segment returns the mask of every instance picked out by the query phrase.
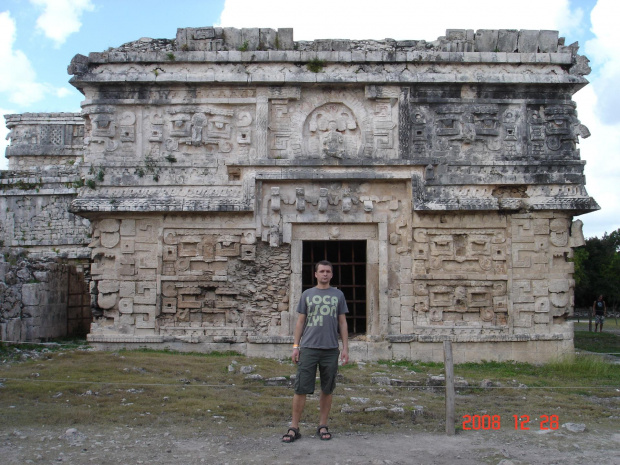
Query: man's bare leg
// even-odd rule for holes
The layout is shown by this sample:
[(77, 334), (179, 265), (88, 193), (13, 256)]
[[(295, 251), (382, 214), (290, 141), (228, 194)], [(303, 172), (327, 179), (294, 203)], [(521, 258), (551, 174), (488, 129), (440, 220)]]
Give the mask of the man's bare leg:
[(321, 391), (320, 396), (319, 402), (320, 410), (320, 425), (327, 425), (332, 403), (332, 394), (326, 394)]
[[(332, 404), (332, 394), (326, 394), (321, 391), (319, 400), (320, 412), (319, 425), (327, 425)], [(318, 432), (320, 437), (325, 434), (331, 435), (326, 429), (322, 429)]]
[(306, 395), (294, 394), (293, 400), (292, 415), (292, 419), (291, 426), (295, 428), (299, 428), (299, 423), (305, 406), (306, 400)]
[(299, 423), (305, 406), (306, 400), (306, 395), (294, 394), (292, 405), (292, 419), (291, 424), (285, 435), (283, 436), (282, 441), (289, 443), (294, 442), (299, 436)]

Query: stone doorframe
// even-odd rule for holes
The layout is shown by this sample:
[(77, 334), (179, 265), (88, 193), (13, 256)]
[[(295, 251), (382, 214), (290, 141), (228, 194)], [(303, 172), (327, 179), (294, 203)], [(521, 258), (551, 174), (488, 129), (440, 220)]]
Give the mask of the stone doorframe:
[(378, 340), (388, 334), (388, 245), (387, 222), (379, 223), (293, 223), (291, 233), (291, 285), (289, 309), (289, 334), (293, 333), (297, 318), (296, 307), (302, 293), (302, 248), (304, 240), (365, 240), (367, 244), (366, 285), (367, 317), (367, 327), (366, 336), (368, 340)]

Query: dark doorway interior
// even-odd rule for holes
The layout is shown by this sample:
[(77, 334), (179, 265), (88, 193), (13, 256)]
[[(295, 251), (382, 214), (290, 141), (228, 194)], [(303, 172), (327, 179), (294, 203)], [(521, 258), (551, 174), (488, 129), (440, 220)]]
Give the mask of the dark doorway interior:
[(349, 241), (303, 241), (302, 276), (302, 285), (303, 291), (316, 285), (314, 274), (314, 265), (321, 260), (329, 260), (334, 266), (334, 274), (331, 285), (340, 289), (345, 295), (349, 311), (347, 318), (349, 333), (355, 335), (366, 334), (366, 241), (360, 240), (353, 240)]

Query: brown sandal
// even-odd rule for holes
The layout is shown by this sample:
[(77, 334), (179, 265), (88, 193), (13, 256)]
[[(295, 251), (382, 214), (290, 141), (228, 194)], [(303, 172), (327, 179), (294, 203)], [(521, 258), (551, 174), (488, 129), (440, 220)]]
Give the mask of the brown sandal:
[[(296, 440), (302, 437), (300, 433), (299, 428), (289, 427), (287, 434), (283, 435), (282, 440), (282, 442), (288, 443), (292, 443)], [(293, 434), (289, 434), (292, 430)]]
[[(320, 425), (317, 430), (317, 434), (321, 440), (331, 440), (332, 436), (332, 435), (329, 431), (327, 425)], [(325, 432), (321, 432), (322, 429), (325, 429)]]

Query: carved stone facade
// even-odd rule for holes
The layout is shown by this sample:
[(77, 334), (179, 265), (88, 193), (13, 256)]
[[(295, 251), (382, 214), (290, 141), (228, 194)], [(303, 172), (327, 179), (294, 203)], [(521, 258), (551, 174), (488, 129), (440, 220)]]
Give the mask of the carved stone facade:
[(89, 342), (105, 347), (140, 344), (195, 350), (238, 350), (244, 353), (277, 357), (289, 355), (297, 301), (304, 286), (307, 249), (313, 243), (342, 244), (363, 241), (364, 260), (353, 287), (364, 290), (363, 330), (358, 329), (350, 344), (356, 359), (408, 358), (441, 361), (443, 339), (459, 342), (455, 359), (544, 361), (572, 350), (572, 252), (583, 240), (580, 225), (573, 217), (599, 208), (587, 194), (577, 138), (590, 135), (577, 117), (572, 95), (586, 84), (587, 60), (553, 31), (450, 30), (435, 42), (318, 40), (313, 42), (294, 42), (291, 29), (180, 28), (175, 41), (137, 41), (107, 52), (75, 57), (70, 65), (71, 83), (84, 93), (84, 163), (79, 166), (85, 182), (70, 210), (92, 221), (92, 292), (104, 315), (92, 324)]

